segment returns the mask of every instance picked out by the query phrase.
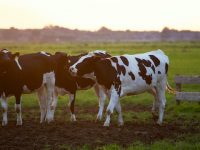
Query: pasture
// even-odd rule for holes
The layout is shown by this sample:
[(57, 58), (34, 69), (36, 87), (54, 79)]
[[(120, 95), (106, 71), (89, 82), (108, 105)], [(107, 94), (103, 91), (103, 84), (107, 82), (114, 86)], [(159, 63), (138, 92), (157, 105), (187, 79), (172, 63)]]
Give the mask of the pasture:
[[(125, 123), (124, 128), (118, 128), (117, 123), (117, 119), (116, 112), (112, 117), (111, 128), (103, 128), (104, 117), (101, 122), (95, 122), (97, 111), (98, 113), (98, 102), (93, 89), (85, 91), (79, 91), (76, 96), (75, 111), (77, 118), (77, 123), (71, 123), (68, 105), (68, 96), (59, 96), (58, 104), (55, 115), (55, 121), (49, 124), (40, 124), (39, 121), (40, 114), (36, 94), (22, 95), (22, 109), (23, 125), (19, 127), (15, 125), (16, 123), (16, 114), (14, 110), (14, 104), (15, 102), (13, 97), (9, 98), (8, 119), (8, 126), (4, 127), (0, 127), (0, 149), (88, 149), (119, 149), (123, 148), (128, 149), (200, 149), (200, 104), (196, 103), (184, 102), (177, 106), (174, 95), (166, 93), (167, 102), (163, 126), (157, 126), (152, 117), (151, 112), (151, 108), (154, 97), (147, 93), (135, 96), (121, 98), (122, 110)], [(98, 49), (105, 50), (112, 55), (131, 54), (146, 52), (151, 50), (162, 49), (169, 57), (170, 62), (168, 76), (168, 80), (171, 86), (175, 87), (173, 79), (176, 74), (187, 75), (200, 75), (200, 43), (196, 42), (156, 42), (154, 43), (72, 43), (54, 44), (32, 43), (0, 43), (0, 48), (6, 48), (13, 52), (19, 52), (22, 54), (41, 51), (53, 53), (57, 51), (61, 51), (66, 52), (70, 55), (74, 55)], [(200, 85), (184, 85), (182, 90), (189, 91), (200, 91)]]

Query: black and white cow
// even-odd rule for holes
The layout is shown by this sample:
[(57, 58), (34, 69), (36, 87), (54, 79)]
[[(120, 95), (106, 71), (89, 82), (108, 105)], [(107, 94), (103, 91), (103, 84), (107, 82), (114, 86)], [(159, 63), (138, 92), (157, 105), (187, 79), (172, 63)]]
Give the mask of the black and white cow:
[(97, 83), (102, 86), (102, 87), (109, 97), (111, 99), (107, 108), (107, 117), (104, 126), (110, 126), (110, 116), (113, 112), (115, 107), (119, 115), (118, 118), (119, 125), (123, 125), (123, 120), (121, 112), (121, 106), (118, 98), (128, 95), (133, 95), (141, 93), (146, 92), (146, 91), (154, 95), (155, 99), (152, 109), (153, 114), (158, 107), (159, 109), (159, 117), (157, 123), (162, 125), (163, 120), (164, 110), (166, 102), (165, 94), (165, 90), (167, 83), (167, 75), (169, 62), (168, 58), (164, 53), (164, 52), (160, 50), (156, 50), (142, 54), (130, 55), (115, 56), (110, 58), (103, 59), (95, 56), (88, 55), (81, 58), (72, 66), (70, 68), (71, 73), (76, 76), (87, 76), (93, 78), (91, 79), (96, 79)]
[(55, 83), (55, 73), (56, 67), (63, 68), (63, 70), (66, 66), (67, 56), (61, 53), (57, 53), (52, 56), (50, 54), (43, 52), (22, 55), (18, 57), (19, 53), (12, 54), (8, 50), (4, 49), (0, 51), (0, 92), (1, 102), (3, 110), (3, 119), (2, 124), (3, 126), (7, 125), (8, 120), (7, 119), (7, 108), (8, 110), (7, 101), (7, 97), (11, 96), (15, 96), (16, 102), (15, 107), (17, 114), (17, 125), (22, 125), (21, 108), (21, 95), (24, 93), (31, 93), (35, 90), (38, 94), (40, 104), (41, 114), (40, 122), (47, 121), (49, 122), (53, 120), (53, 115), (50, 108), (52, 102), (54, 97)]
[[(76, 118), (74, 112), (74, 107), (76, 92), (78, 90), (84, 90), (94, 87), (95, 91), (99, 101), (99, 111), (96, 118), (100, 120), (102, 117), (103, 110), (106, 97), (105, 93), (104, 93), (103, 89), (100, 88), (98, 84), (96, 84), (96, 81), (92, 79), (83, 77), (75, 77), (71, 75), (68, 69), (64, 70), (62, 69), (55, 71), (56, 79), (56, 83), (55, 81), (56, 89), (56, 97), (59, 93), (61, 95), (68, 94), (69, 96), (69, 104), (71, 115), (71, 121), (76, 121)], [(80, 55), (74, 56), (68, 56), (68, 66), (71, 66), (80, 60), (78, 59), (85, 56), (89, 54), (87, 53), (85, 53)], [(96, 56), (103, 58), (112, 57), (104, 51), (100, 50), (97, 50), (93, 52), (93, 55)], [(52, 110), (54, 113), (57, 103), (57, 99), (55, 98), (52, 104)]]

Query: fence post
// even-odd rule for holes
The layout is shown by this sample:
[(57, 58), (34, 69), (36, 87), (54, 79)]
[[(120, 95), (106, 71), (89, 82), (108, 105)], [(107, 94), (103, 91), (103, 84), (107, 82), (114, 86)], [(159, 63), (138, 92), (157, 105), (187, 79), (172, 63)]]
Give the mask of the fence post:
[[(176, 91), (181, 92), (181, 84), (180, 83), (176, 83)], [(175, 99), (177, 100), (176, 101), (177, 105), (180, 105), (180, 100)]]

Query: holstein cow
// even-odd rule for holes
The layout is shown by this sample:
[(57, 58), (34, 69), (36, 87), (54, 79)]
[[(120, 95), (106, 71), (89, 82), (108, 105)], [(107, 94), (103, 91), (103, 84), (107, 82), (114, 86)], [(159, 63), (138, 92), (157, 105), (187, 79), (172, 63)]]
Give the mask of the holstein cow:
[(7, 101), (7, 97), (11, 96), (15, 96), (16, 102), (15, 107), (17, 114), (17, 125), (22, 125), (21, 108), (21, 93), (30, 93), (34, 91), (38, 93), (40, 104), (41, 115), (40, 122), (43, 122), (45, 119), (49, 122), (53, 120), (53, 115), (50, 109), (51, 104), (54, 96), (55, 76), (55, 72), (54, 72), (56, 64), (60, 64), (56, 66), (58, 66), (65, 69), (65, 64), (63, 63), (67, 61), (67, 57), (61, 53), (57, 53), (51, 57), (48, 53), (42, 52), (30, 54), (22, 55), (18, 57), (19, 53), (11, 54), (8, 50), (4, 49), (0, 51), (0, 90), (1, 102), (3, 110), (3, 117), (2, 126), (7, 125), (8, 120), (7, 119), (7, 108), (8, 110)]
[(70, 72), (71, 71), (73, 75), (79, 76), (83, 76), (87, 75), (94, 79), (95, 78), (98, 84), (102, 86), (102, 87), (110, 98), (109, 104), (107, 108), (107, 116), (105, 121), (104, 126), (110, 126), (110, 116), (113, 112), (113, 110), (115, 107), (119, 115), (118, 118), (119, 125), (123, 125), (123, 120), (121, 112), (121, 106), (118, 98), (128, 95), (133, 95), (145, 92), (146, 91), (154, 95), (155, 99), (152, 110), (153, 114), (158, 106), (159, 110), (159, 117), (157, 123), (161, 125), (163, 121), (164, 110), (166, 102), (165, 95), (165, 90), (167, 83), (167, 76), (169, 61), (167, 57), (162, 50), (158, 50), (142, 54), (116, 56), (109, 58), (104, 59), (94, 56), (90, 57), (92, 55), (84, 56), (78, 60), (81, 60), (70, 67)]
[[(96, 81), (92, 79), (83, 77), (75, 77), (71, 75), (68, 69), (64, 70), (62, 69), (55, 71), (56, 79), (56, 84), (55, 82), (56, 88), (56, 98), (58, 94), (65, 95), (63, 94), (68, 94), (69, 96), (69, 104), (71, 115), (71, 121), (76, 121), (76, 118), (74, 112), (74, 107), (76, 92), (78, 90), (84, 90), (94, 87), (94, 88), (99, 100), (99, 111), (97, 115), (97, 119), (101, 120), (104, 106), (104, 102), (106, 98), (106, 96), (103, 89), (100, 88), (98, 84), (96, 84)], [(88, 53), (84, 53), (86, 54), (83, 54), (75, 56), (68, 56), (68, 66), (71, 66), (78, 61), (80, 60), (78, 59), (88, 55)], [(93, 52), (94, 56), (97, 56), (103, 58), (112, 57), (104, 51), (100, 50), (97, 50)], [(52, 107), (53, 112), (54, 112), (57, 104), (57, 99), (55, 98), (53, 102)]]

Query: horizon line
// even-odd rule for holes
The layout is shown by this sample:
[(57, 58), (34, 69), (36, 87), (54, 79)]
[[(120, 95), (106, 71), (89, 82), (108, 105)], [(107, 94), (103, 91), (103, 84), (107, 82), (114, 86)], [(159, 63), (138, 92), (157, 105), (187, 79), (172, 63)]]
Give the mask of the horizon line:
[(13, 26), (12, 26), (5, 28), (1, 28), (0, 26), (0, 29), (10, 29), (25, 30), (30, 30), (37, 29), (39, 30), (47, 28), (51, 29), (52, 27), (52, 29), (57, 27), (59, 28), (63, 28), (71, 30), (87, 31), (93, 32), (97, 32), (101, 30), (102, 29), (113, 31), (122, 31), (127, 32), (125, 31), (138, 32), (161, 32), (166, 28), (170, 30), (183, 31), (189, 31), (196, 32), (200, 32), (200, 30), (184, 29), (179, 29), (166, 26), (161, 29), (163, 30), (146, 30), (148, 29), (141, 30), (125, 29), (114, 29), (104, 26), (99, 27), (99, 29), (84, 29), (74, 28), (66, 27), (57, 25), (53, 25), (49, 24), (51, 25), (46, 25), (42, 27), (37, 27), (33, 28), (29, 27), (25, 28), (20, 28)]

